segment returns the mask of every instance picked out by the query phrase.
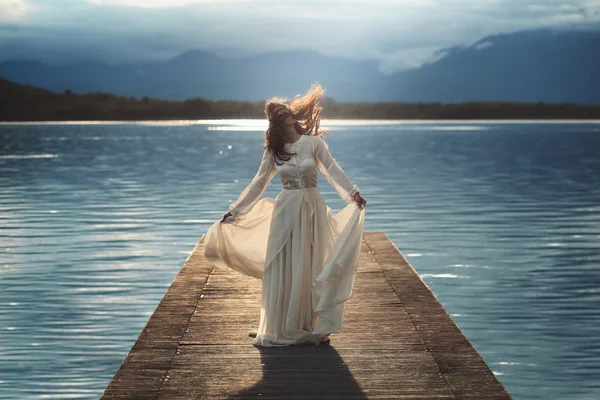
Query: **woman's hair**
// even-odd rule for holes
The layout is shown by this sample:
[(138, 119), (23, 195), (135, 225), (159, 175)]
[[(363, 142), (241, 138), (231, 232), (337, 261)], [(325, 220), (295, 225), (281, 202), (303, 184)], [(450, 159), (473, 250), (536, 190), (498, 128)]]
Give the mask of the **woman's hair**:
[[(297, 96), (288, 104), (287, 99), (275, 97), (265, 102), (265, 114), (269, 121), (269, 127), (265, 133), (265, 149), (268, 149), (274, 157), (276, 163), (280, 165), (285, 161), (289, 160), (292, 154), (285, 150), (284, 131), (286, 117), (290, 117), (296, 120), (295, 125), (296, 132), (303, 135), (327, 136), (328, 131), (320, 128), (320, 115), (322, 108), (319, 104), (324, 95), (324, 89), (316, 82), (304, 96)], [(277, 160), (282, 160), (281, 164)]]

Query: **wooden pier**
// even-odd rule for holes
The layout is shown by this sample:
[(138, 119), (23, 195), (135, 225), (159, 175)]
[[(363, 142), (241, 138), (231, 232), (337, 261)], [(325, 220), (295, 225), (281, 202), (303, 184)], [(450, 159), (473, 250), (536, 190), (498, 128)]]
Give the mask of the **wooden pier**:
[(203, 258), (203, 240), (199, 242), (149, 320), (135, 344), (102, 395), (101, 399), (273, 399), (453, 399), (498, 400), (511, 397), (413, 268), (384, 232), (365, 232), (362, 244), (358, 272), (353, 294), (347, 305), (342, 335), (331, 335), (331, 344), (263, 348), (253, 346), (248, 331), (257, 329), (260, 312), (261, 281), (212, 266)]

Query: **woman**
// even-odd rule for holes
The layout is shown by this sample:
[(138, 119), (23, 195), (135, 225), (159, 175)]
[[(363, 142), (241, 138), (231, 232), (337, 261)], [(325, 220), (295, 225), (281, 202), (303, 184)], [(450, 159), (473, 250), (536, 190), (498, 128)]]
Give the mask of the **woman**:
[[(320, 102), (324, 93), (320, 85), (314, 85), (307, 94), (288, 103), (284, 99), (274, 98), (265, 104), (265, 113), (269, 121), (269, 127), (265, 133), (265, 148), (258, 172), (221, 220), (210, 226), (205, 239), (205, 257), (217, 266), (231, 268), (239, 272), (262, 280), (261, 312), (259, 325), (253, 344), (264, 347), (327, 342), (331, 333), (341, 333), (345, 304), (352, 293), (363, 231), (366, 200), (360, 195), (358, 186), (353, 184), (330, 153), (322, 136), (328, 132), (319, 128)], [(326, 204), (317, 187), (317, 173), (319, 169), (341, 197), (350, 204), (335, 214)], [(284, 189), (274, 198), (259, 199), (276, 173), (280, 178)]]

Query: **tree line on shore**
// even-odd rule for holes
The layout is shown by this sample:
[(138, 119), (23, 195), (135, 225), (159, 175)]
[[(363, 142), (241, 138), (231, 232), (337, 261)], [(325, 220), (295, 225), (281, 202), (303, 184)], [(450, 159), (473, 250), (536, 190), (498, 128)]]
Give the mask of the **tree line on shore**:
[[(264, 118), (264, 102), (220, 100), (216, 101), (199, 98), (194, 98), (183, 101), (173, 101), (144, 97), (140, 99), (103, 93), (76, 94), (67, 88), (62, 94), (31, 86), (19, 84), (0, 78), (0, 121), (66, 121), (97, 120), (101, 121), (114, 120), (186, 120), (240, 118)], [(440, 103), (343, 103), (330, 99), (325, 99), (322, 118), (357, 119), (600, 119), (600, 105), (580, 105), (569, 103), (557, 104), (535, 103), (491, 102), (477, 102), (444, 104)]]

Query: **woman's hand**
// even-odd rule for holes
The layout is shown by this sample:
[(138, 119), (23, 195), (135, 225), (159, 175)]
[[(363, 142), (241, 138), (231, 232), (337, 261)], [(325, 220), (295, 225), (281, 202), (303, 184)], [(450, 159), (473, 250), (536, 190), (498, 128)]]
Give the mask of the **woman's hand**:
[(220, 221), (221, 223), (225, 222), (226, 219), (230, 216), (232, 216), (232, 213), (230, 212), (228, 212), (225, 214), (224, 215), (221, 221)]
[(354, 196), (354, 200), (358, 205), (360, 209), (363, 209), (366, 204), (366, 200), (357, 192)]

